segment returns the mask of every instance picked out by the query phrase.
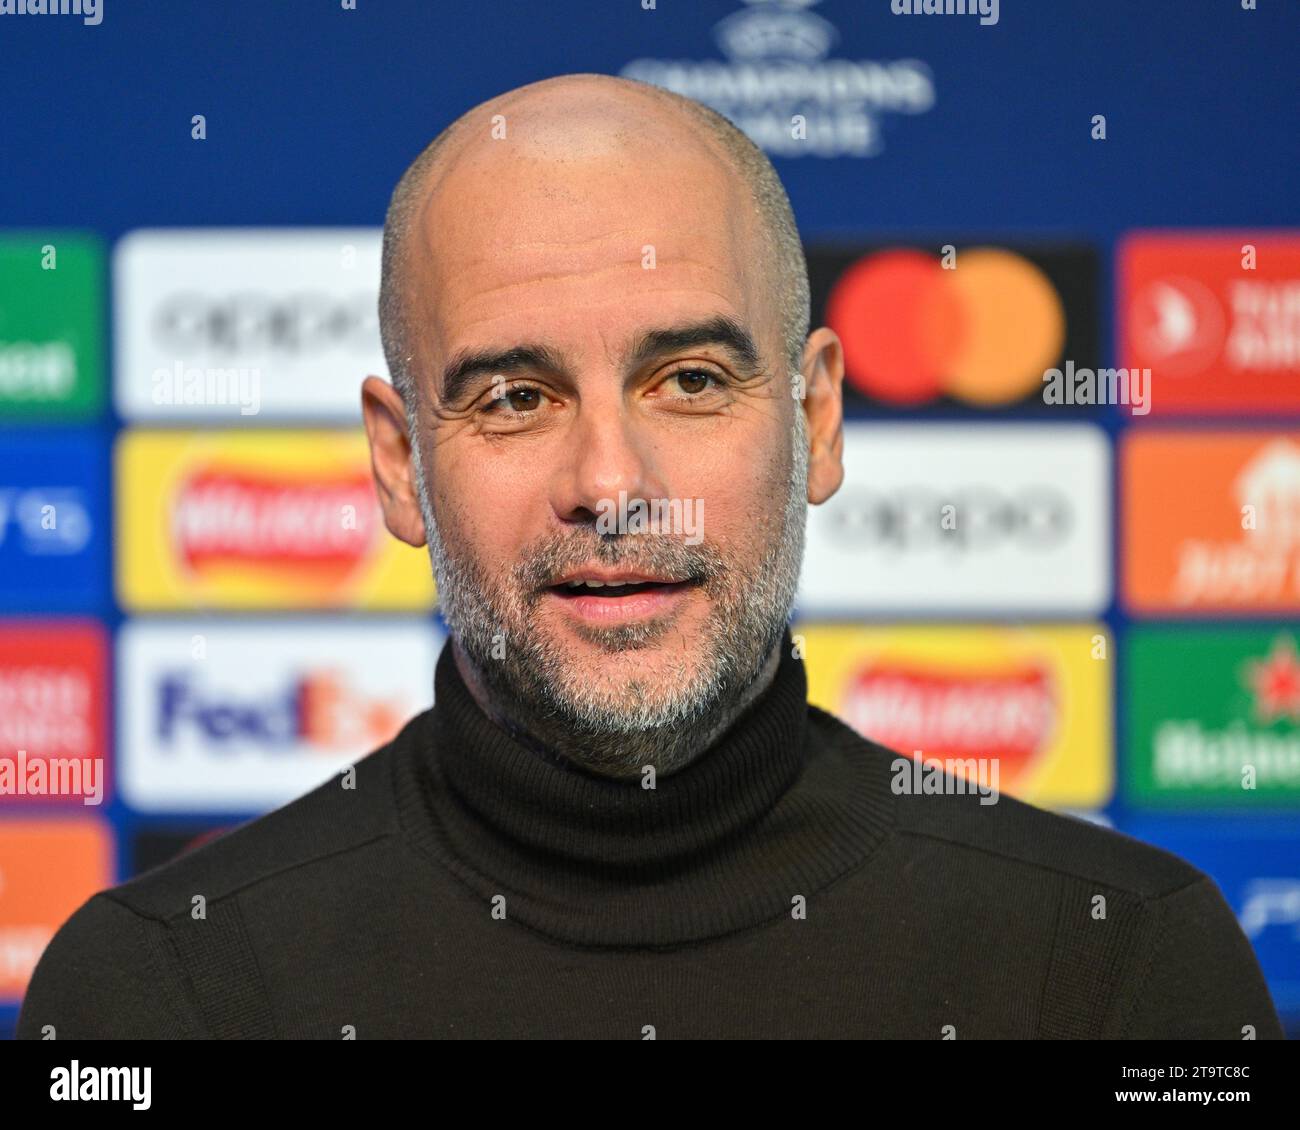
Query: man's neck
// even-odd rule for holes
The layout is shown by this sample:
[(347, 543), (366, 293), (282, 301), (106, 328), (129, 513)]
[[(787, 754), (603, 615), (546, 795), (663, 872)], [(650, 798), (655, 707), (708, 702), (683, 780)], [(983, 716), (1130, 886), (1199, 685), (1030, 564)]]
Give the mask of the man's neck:
[[(452, 639), (453, 656), (458, 672), (474, 700), (485, 715), (527, 748), (552, 763), (569, 769), (576, 768), (610, 777), (634, 777), (640, 775), (641, 767), (634, 765), (614, 769), (607, 765), (594, 765), (581, 753), (582, 742), (564, 740), (566, 735), (545, 731), (533, 721), (520, 714), (517, 702), (510, 705), (487, 683), (476, 665), (457, 641)], [(675, 754), (673, 770), (678, 771), (697, 759), (713, 747), (771, 684), (780, 665), (782, 641), (778, 640), (758, 672), (735, 701), (718, 711), (716, 721), (697, 730), (698, 737), (685, 748), (678, 748)]]

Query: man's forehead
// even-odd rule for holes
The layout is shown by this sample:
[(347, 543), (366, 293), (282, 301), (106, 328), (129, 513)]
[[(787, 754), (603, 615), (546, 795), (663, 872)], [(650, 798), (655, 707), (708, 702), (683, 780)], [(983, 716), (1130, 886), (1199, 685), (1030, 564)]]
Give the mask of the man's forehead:
[(524, 151), (507, 141), (486, 142), (429, 185), (418, 211), (416, 241), (423, 255), (455, 259), (550, 244), (561, 250), (610, 233), (623, 233), (630, 239), (655, 235), (664, 241), (680, 235), (725, 246), (742, 242), (752, 232), (755, 216), (746, 186), (728, 165), (703, 148), (644, 146), (550, 156)]
[(715, 166), (678, 162), (641, 177), (628, 166), (555, 169), (544, 166), (521, 168), (524, 175), (505, 185), (487, 178), (477, 193), (458, 196), (444, 189), (426, 208), (410, 265), (411, 306), (434, 324), (442, 345), (454, 348), (468, 343), (454, 341), (466, 328), (496, 321), (517, 322), (524, 308), (552, 307), (558, 313), (625, 302), (701, 303), (719, 311), (753, 318), (758, 301), (758, 257), (745, 210), (729, 191), (723, 172)]

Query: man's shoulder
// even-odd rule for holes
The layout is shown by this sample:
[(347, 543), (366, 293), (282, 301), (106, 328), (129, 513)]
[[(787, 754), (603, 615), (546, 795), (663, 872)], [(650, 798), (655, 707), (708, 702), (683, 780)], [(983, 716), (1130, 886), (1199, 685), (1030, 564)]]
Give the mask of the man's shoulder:
[(424, 717), (416, 714), (391, 741), (375, 749), (295, 800), (204, 842), (181, 855), (101, 893), (144, 916), (161, 919), (188, 912), (190, 899), (199, 892), (210, 902), (260, 882), (293, 873), (322, 860), (344, 854), (397, 832), (397, 819), (391, 781), (392, 761)]
[[(873, 804), (889, 813), (893, 835), (904, 856), (898, 866), (947, 875), (949, 888), (983, 891), (998, 899), (1014, 889), (1038, 891), (1054, 928), (1041, 1032), (1067, 1037), (1240, 1039), (1248, 1029), (1261, 1039), (1283, 1039), (1282, 1029), (1253, 949), (1214, 879), (1179, 856), (1083, 818), (1046, 811), (992, 789), (972, 790), (952, 773), (920, 774), (911, 757), (861, 737), (833, 715), (814, 709), (814, 726), (828, 748), (865, 776)], [(978, 765), (964, 767), (967, 772), (980, 781)]]
[(226, 899), (263, 881), (283, 881), (287, 898), (320, 879), (312, 865), (325, 865), (399, 832), (392, 788), (393, 760), (425, 715), (417, 715), (388, 743), (361, 757), (353, 766), (282, 807), (239, 826), (129, 880), (92, 895), (60, 926), (41, 956), (25, 995), (17, 1032), (20, 1038), (39, 1038), (50, 1028), (62, 1038), (179, 1038), (198, 1034), (183, 977), (176, 966), (167, 926), (189, 926), (196, 895), (204, 898), (209, 918)]
[(917, 768), (913, 758), (862, 736), (834, 715), (812, 706), (816, 727), (842, 749), (852, 749), (874, 781), (876, 795), (888, 798), (895, 833), (956, 853), (978, 853), (989, 867), (1027, 867), (1123, 891), (1144, 899), (1157, 899), (1207, 878), (1204, 872), (1179, 856), (1082, 817), (1045, 810), (1000, 791), (1001, 775), (975, 757), (950, 759), (967, 762), (963, 776), (954, 765), (946, 769)]

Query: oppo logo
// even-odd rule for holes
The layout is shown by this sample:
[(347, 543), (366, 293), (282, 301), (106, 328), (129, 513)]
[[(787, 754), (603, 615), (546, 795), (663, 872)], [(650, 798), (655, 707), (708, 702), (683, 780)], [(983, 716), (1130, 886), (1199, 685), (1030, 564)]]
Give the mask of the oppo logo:
[(207, 349), (241, 353), (257, 352), (316, 353), (335, 348), (373, 351), (379, 336), (375, 293), (361, 292), (343, 297), (322, 293), (303, 292), (278, 295), (246, 292), (224, 296), (184, 293), (168, 298), (157, 311), (154, 327), (160, 345), (177, 350)]
[(1074, 522), (1069, 497), (1059, 489), (1031, 487), (1011, 492), (979, 486), (947, 492), (912, 486), (878, 491), (865, 488), (846, 488), (826, 510), (829, 536), (846, 547), (857, 549), (881, 548), (901, 551), (946, 548), (959, 551), (975, 551), (1011, 547), (1039, 550), (1054, 549), (1067, 539)]

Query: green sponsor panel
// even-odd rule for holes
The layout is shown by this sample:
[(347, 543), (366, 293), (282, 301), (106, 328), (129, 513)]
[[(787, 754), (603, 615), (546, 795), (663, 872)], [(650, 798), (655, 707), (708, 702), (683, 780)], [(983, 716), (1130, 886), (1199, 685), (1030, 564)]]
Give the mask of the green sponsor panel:
[(84, 418), (100, 411), (104, 398), (104, 250), (96, 238), (82, 234), (25, 231), (0, 234), (0, 420)]
[(1246, 628), (1136, 628), (1128, 635), (1124, 662), (1127, 714), (1124, 780), (1130, 803), (1155, 807), (1206, 808), (1300, 806), (1300, 630), (1287, 624)]

